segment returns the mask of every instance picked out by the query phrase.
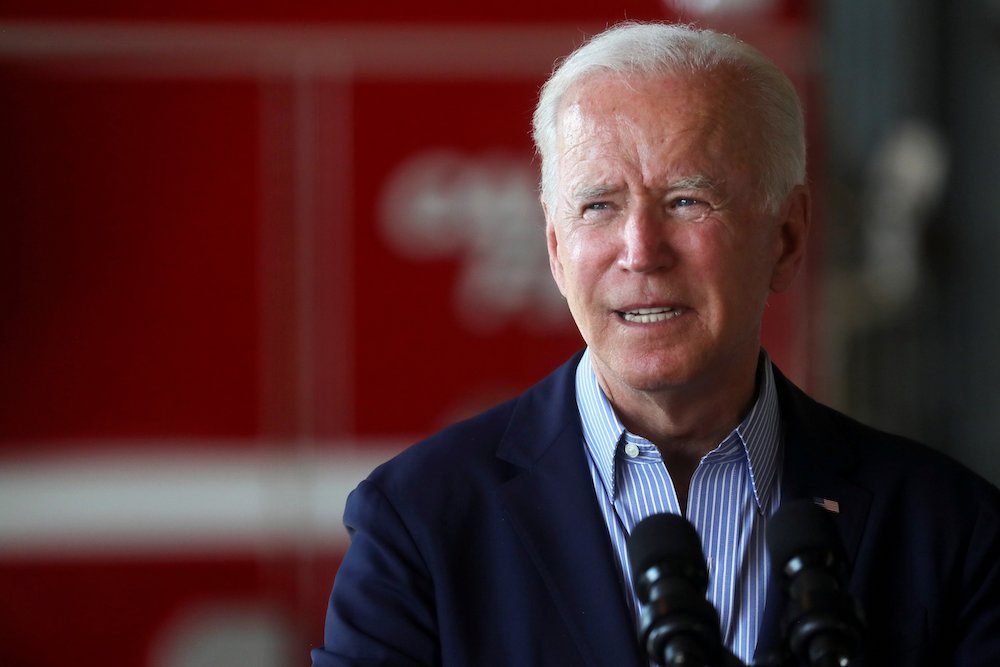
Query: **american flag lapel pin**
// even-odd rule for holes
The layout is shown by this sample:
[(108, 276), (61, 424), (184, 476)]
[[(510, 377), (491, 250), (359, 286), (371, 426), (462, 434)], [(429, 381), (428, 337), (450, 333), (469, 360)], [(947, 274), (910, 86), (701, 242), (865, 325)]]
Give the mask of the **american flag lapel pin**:
[(816, 497), (812, 498), (816, 505), (832, 513), (839, 513), (840, 511), (839, 502), (831, 499)]

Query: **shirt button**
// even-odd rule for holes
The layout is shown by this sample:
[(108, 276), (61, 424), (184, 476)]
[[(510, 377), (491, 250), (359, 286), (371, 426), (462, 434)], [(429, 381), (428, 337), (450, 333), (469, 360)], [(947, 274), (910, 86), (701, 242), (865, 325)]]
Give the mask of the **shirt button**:
[(624, 450), (626, 455), (630, 458), (635, 458), (639, 453), (639, 448), (636, 444), (632, 443), (626, 443)]

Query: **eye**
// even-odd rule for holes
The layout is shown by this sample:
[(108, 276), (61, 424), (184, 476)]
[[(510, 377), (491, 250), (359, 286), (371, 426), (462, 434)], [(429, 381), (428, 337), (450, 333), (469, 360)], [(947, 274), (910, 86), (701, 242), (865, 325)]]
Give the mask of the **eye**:
[(614, 215), (616, 208), (615, 204), (610, 201), (601, 200), (584, 203), (581, 207), (580, 218), (585, 221), (592, 222), (603, 221)]
[(692, 220), (700, 220), (711, 211), (711, 205), (704, 200), (693, 197), (683, 196), (679, 196), (671, 199), (667, 203), (667, 214), (675, 216), (681, 219)]

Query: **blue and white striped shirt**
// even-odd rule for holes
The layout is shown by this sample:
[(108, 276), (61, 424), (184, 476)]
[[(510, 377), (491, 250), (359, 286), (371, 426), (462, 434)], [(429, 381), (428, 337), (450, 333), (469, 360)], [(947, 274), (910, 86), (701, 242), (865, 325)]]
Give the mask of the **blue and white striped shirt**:
[[(745, 663), (751, 663), (765, 604), (769, 562), (764, 540), (765, 521), (778, 508), (780, 492), (781, 429), (772, 368), (767, 355), (762, 355), (758, 398), (747, 416), (714, 450), (703, 457), (691, 478), (686, 516), (700, 535), (710, 575), (707, 597), (719, 612), (723, 640), (727, 647)], [(684, 515), (668, 472), (654, 443), (626, 431), (599, 385), (587, 349), (578, 366), (576, 376), (576, 392), (590, 468), (597, 496), (618, 559), (623, 585), (630, 608), (638, 620), (639, 604), (631, 584), (632, 576), (625, 543), (634, 526), (648, 515), (667, 512)]]

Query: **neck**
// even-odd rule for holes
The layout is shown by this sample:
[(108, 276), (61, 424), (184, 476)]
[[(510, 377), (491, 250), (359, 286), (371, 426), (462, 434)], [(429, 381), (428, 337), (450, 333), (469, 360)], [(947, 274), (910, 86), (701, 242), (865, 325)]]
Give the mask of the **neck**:
[(665, 387), (652, 391), (641, 391), (610, 387), (599, 375), (602, 387), (620, 420), (629, 431), (656, 444), (670, 468), (670, 460), (694, 460), (695, 467), (700, 458), (715, 448), (742, 420), (751, 408), (756, 397), (757, 356), (731, 369), (724, 381), (705, 382), (700, 386)]
[(659, 450), (672, 482), (682, 510), (686, 513), (688, 493), (692, 477), (702, 458), (720, 444), (738, 425), (751, 409), (757, 393), (756, 384), (757, 360), (724, 383), (712, 383), (712, 387), (700, 390), (696, 387), (671, 388), (652, 392), (647, 391), (619, 392), (613, 395), (604, 381), (600, 380), (605, 393), (623, 424), (630, 432), (650, 440)]

